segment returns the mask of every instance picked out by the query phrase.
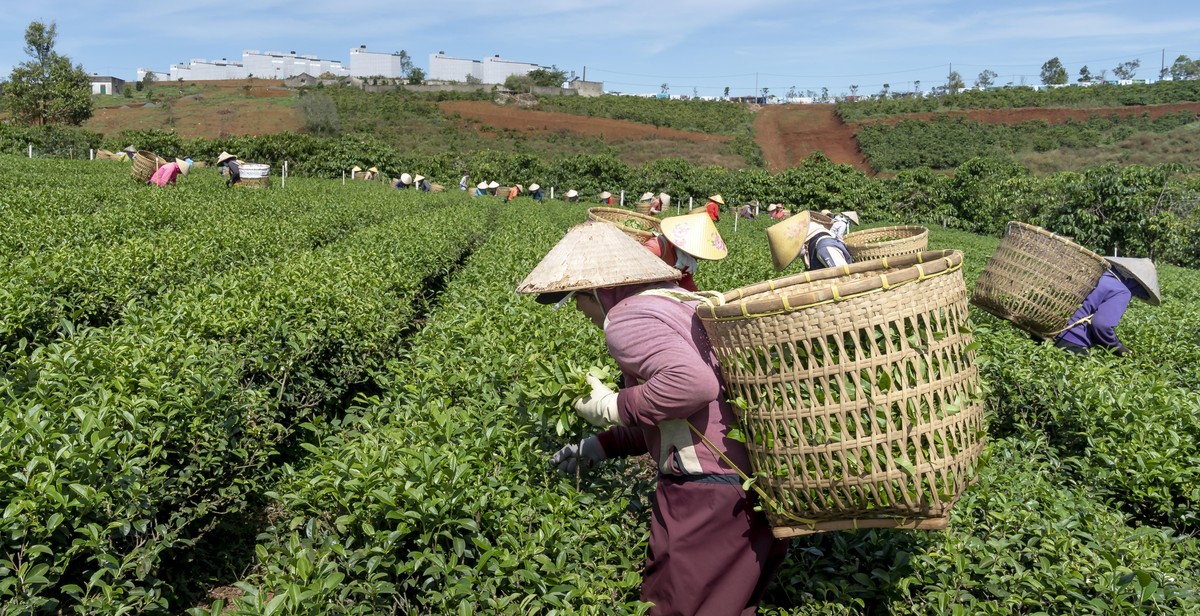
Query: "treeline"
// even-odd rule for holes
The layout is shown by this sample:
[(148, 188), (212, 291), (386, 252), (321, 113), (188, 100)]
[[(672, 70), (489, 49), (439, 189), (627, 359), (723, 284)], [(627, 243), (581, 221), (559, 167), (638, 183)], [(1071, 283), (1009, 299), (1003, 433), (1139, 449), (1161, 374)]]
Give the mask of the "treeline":
[(1156, 83), (1123, 85), (1103, 84), (1086, 87), (1063, 87), (1038, 90), (1028, 87), (997, 88), (984, 91), (971, 90), (947, 95), (916, 98), (890, 98), (840, 102), (837, 106), (837, 112), (844, 122), (852, 123), (875, 117), (883, 117), (909, 113), (925, 113), (967, 109), (993, 109), (1035, 107), (1115, 107), (1200, 101), (1200, 80), (1180, 81), (1161, 81)]
[(1086, 120), (1069, 120), (1059, 123), (1036, 120), (1014, 124), (987, 123), (959, 115), (938, 114), (929, 120), (903, 119), (895, 123), (873, 122), (861, 125), (856, 134), (860, 149), (875, 171), (891, 172), (925, 166), (935, 169), (951, 169), (975, 157), (1009, 155), (1024, 152), (1084, 148), (1116, 143), (1138, 133), (1164, 133), (1197, 121), (1199, 116), (1187, 110), (1152, 118), (1148, 114), (1119, 116), (1116, 112), (1105, 116), (1094, 115)]
[[(951, 177), (926, 168), (899, 172), (894, 178), (871, 178), (848, 165), (835, 164), (818, 152), (803, 164), (774, 175), (761, 168), (733, 170), (712, 166), (700, 167), (678, 158), (662, 159), (641, 165), (628, 165), (611, 156), (582, 154), (552, 159), (487, 151), (463, 155), (443, 154), (426, 156), (407, 154), (377, 140), (352, 138), (320, 139), (305, 135), (286, 134), (183, 141), (170, 132), (124, 132), (114, 140), (99, 139), (95, 145), (114, 147), (130, 142), (168, 158), (187, 156), (212, 162), (220, 151), (231, 151), (245, 160), (272, 164), (274, 174), (286, 159), (293, 174), (336, 179), (352, 166), (377, 166), (385, 176), (399, 176), (401, 172), (420, 173), (434, 181), (454, 188), (462, 172), (469, 172), (473, 180), (490, 179), (506, 184), (536, 182), (547, 188), (578, 190), (585, 200), (605, 189), (631, 197), (646, 191), (670, 193), (678, 205), (719, 192), (731, 207), (756, 200), (761, 204), (780, 202), (794, 208), (857, 210), (867, 220), (889, 220), (939, 225), (998, 236), (1010, 220), (1023, 220), (1074, 237), (1076, 241), (1101, 253), (1143, 256), (1190, 267), (1200, 267), (1200, 180), (1176, 165), (1100, 167), (1037, 178), (1017, 162), (992, 158), (973, 158), (956, 167)], [(0, 153), (24, 154), (27, 143), (62, 130), (0, 128)], [(90, 146), (89, 137), (81, 131), (78, 144)]]

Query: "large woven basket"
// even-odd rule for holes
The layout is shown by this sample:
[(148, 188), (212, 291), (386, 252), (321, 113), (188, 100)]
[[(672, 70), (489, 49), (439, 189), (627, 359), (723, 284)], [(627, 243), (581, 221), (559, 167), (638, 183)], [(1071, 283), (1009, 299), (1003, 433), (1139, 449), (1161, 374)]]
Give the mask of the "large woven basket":
[(928, 229), (922, 226), (905, 225), (871, 228), (849, 233), (843, 238), (843, 242), (855, 261), (865, 261), (889, 257), (897, 257), (926, 251), (928, 246)]
[(159, 158), (154, 153), (149, 151), (139, 150), (133, 162), (131, 173), (131, 177), (135, 180), (141, 183), (147, 183), (153, 175), (160, 165)]
[(588, 209), (588, 220), (608, 222), (617, 226), (624, 232), (640, 242), (644, 242), (653, 237), (657, 233), (661, 234), (661, 221), (655, 217), (623, 209), (603, 207), (593, 207)]
[(959, 250), (929, 252), (801, 273), (724, 293), (724, 305), (699, 304), (698, 311), (739, 414), (748, 452), (774, 535), (783, 537), (854, 528), (940, 529), (946, 526), (951, 507), (969, 484), (984, 440), (983, 409)]
[(270, 186), (270, 177), (261, 177), (259, 178), (242, 178), (233, 186), (244, 188), (265, 188)]
[(1036, 226), (1014, 221), (1009, 223), (1005, 235), (975, 283), (971, 298), (973, 304), (998, 317), (1009, 320), (1018, 327), (1040, 338), (1053, 338), (1066, 327), (1071, 316), (1077, 310), (1108, 268), (1107, 262), (1099, 255), (1063, 237)]
[(640, 201), (634, 204), (634, 208), (637, 213), (648, 216), (651, 216), (650, 212), (652, 205), (652, 203), (648, 201), (644, 202)]

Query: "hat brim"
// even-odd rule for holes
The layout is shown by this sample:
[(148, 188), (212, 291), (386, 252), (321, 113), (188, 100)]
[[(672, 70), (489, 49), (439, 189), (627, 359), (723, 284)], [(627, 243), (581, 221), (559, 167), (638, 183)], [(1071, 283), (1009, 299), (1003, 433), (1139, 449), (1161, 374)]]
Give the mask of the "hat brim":
[(800, 255), (808, 230), (811, 212), (806, 210), (789, 217), (767, 229), (768, 241), (774, 267), (778, 272), (786, 269)]
[(702, 211), (697, 213), (664, 218), (661, 222), (662, 233), (673, 246), (698, 259), (711, 260), (722, 260), (728, 253), (728, 248), (708, 214)]
[(1161, 304), (1161, 294), (1158, 283), (1156, 269), (1151, 259), (1137, 258), (1105, 257), (1106, 261), (1110, 264), (1111, 268), (1122, 278), (1135, 281), (1146, 293), (1145, 301), (1151, 305), (1157, 306)]
[(556, 291), (537, 294), (535, 297), (536, 302), (543, 305), (550, 305), (557, 304), (574, 291)]

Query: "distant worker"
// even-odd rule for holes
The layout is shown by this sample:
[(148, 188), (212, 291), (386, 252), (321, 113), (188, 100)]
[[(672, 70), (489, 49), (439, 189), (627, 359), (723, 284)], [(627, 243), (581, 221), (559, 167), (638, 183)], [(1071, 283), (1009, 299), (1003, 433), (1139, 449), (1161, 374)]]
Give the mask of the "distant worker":
[(119, 156), (118, 160), (125, 159), (131, 162), (135, 160), (138, 150), (134, 146), (130, 145), (125, 147), (121, 152), (123, 156)]
[(372, 181), (377, 179), (379, 171), (378, 168), (373, 166), (367, 170), (363, 178), (365, 180)]
[(843, 211), (833, 217), (833, 223), (829, 230), (837, 239), (842, 240), (847, 234), (851, 224), (859, 225), (859, 219), (856, 211)]
[(1136, 297), (1151, 305), (1158, 306), (1161, 302), (1156, 269), (1151, 259), (1106, 257), (1110, 267), (1100, 278), (1097, 284), (1068, 322), (1068, 327), (1055, 339), (1055, 346), (1076, 354), (1087, 354), (1095, 347), (1107, 348), (1120, 356), (1128, 356), (1133, 352), (1118, 339), (1115, 329), (1129, 305), (1131, 298)]
[(790, 216), (790, 212), (782, 207), (782, 204), (778, 203), (773, 203), (768, 205), (767, 212), (772, 219), (781, 220), (785, 219)]
[(652, 207), (652, 203), (656, 196), (653, 192), (647, 191), (640, 196), (638, 200), (639, 205), (643, 204), (647, 204), (648, 207)]
[(651, 200), (651, 205), (649, 213), (652, 215), (657, 215), (669, 208), (671, 197), (666, 193), (659, 193), (655, 198)]
[(459, 190), (465, 191), (468, 190), (469, 183), (470, 177), (469, 173), (464, 173), (460, 179), (459, 184)]
[(698, 269), (697, 259), (706, 260), (721, 260), (728, 254), (727, 248), (716, 227), (706, 214), (698, 212), (691, 214), (664, 218), (661, 223), (662, 234), (650, 238), (643, 243), (645, 247), (668, 264), (681, 271), (683, 275), (677, 283), (680, 287), (692, 292), (699, 291), (693, 277)]
[(579, 195), (578, 191), (574, 189), (569, 189), (564, 195), (564, 200), (567, 202), (578, 202)]
[(481, 181), (476, 185), (474, 193), (474, 197), (481, 197), (487, 195), (488, 185), (486, 181)]
[(720, 208), (725, 205), (723, 198), (720, 194), (716, 194), (709, 197), (705, 207), (707, 214), (713, 222), (718, 222), (720, 218)]
[(543, 194), (540, 185), (536, 183), (529, 184), (530, 197), (534, 200), (539, 203), (543, 203)]
[(174, 162), (168, 163), (163, 165), (156, 170), (148, 182), (164, 188), (167, 184), (176, 185), (177, 179), (179, 175), (186, 175), (192, 165), (183, 159), (176, 158)]
[(600, 203), (604, 205), (613, 205), (613, 196), (611, 192), (607, 191), (602, 191), (599, 196)]
[(432, 186), (423, 175), (418, 174), (414, 178), (415, 187), (420, 191), (427, 192), (432, 192)]
[(235, 156), (224, 151), (219, 154), (216, 165), (226, 177), (226, 186), (230, 187), (241, 182), (239, 164)]
[(738, 216), (745, 219), (753, 219), (757, 216), (754, 211), (754, 207), (749, 203), (745, 204), (739, 209)]
[(499, 196), (499, 183), (493, 180), (488, 183), (488, 188), (492, 196)]
[[(849, 253), (844, 244), (830, 233), (827, 226), (823, 222), (830, 220), (816, 212), (804, 211), (768, 228), (767, 233), (774, 267), (778, 272), (786, 269), (798, 256), (802, 256), (806, 269), (811, 270), (848, 265), (853, 262)], [(814, 215), (820, 217), (821, 223), (814, 219)]]
[(505, 201), (510, 202), (517, 198), (518, 195), (522, 192), (523, 188), (521, 184), (517, 184), (509, 188)]
[(406, 189), (411, 187), (413, 182), (412, 176), (408, 173), (402, 173), (398, 179), (393, 183), (393, 187), (400, 190)]

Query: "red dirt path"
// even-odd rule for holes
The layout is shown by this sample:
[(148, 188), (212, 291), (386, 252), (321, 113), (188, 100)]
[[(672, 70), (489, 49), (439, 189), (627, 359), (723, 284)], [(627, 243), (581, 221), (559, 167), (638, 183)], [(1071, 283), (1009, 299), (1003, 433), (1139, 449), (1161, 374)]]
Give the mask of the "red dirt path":
[(489, 101), (445, 101), (438, 104), (443, 112), (449, 114), (456, 113), (465, 118), (498, 128), (529, 132), (552, 132), (566, 131), (599, 137), (608, 142), (649, 139), (684, 140), (694, 142), (720, 142), (729, 140), (728, 136), (716, 135), (665, 128), (658, 128), (651, 125), (628, 121), (589, 117), (565, 113), (529, 110), (513, 106), (498, 106)]

